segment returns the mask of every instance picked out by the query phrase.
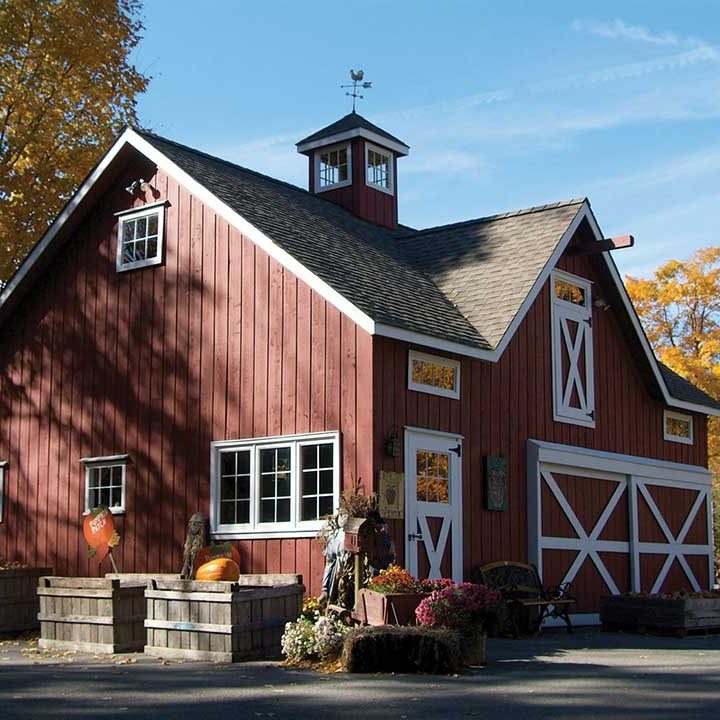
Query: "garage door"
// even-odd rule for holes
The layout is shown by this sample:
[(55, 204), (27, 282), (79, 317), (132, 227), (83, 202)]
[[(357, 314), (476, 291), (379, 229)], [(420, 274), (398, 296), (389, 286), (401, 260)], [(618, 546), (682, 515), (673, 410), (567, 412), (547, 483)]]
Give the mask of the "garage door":
[(571, 582), (578, 601), (576, 621), (597, 622), (599, 599), (602, 595), (626, 592), (670, 592), (681, 589), (698, 590), (710, 587), (713, 561), (712, 547), (710, 475), (705, 468), (589, 450), (530, 440), (528, 462), (529, 559), (537, 565), (545, 585)]

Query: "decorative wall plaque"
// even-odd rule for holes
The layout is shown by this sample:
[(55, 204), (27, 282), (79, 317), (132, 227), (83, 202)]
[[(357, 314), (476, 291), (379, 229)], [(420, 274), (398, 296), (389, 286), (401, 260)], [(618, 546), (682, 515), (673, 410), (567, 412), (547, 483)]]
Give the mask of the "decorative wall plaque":
[(507, 458), (503, 456), (484, 456), (484, 493), (485, 509), (492, 511), (503, 511), (507, 510), (508, 504), (508, 465)]
[(402, 519), (404, 516), (404, 474), (400, 473), (385, 471), (379, 471), (378, 493), (379, 499), (379, 509), (381, 517), (386, 520), (391, 519)]

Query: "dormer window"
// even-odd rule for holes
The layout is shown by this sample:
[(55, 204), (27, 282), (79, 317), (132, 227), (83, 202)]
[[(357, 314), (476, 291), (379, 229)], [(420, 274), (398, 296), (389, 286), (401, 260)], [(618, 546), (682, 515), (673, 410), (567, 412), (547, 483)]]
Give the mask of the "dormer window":
[(392, 194), (393, 190), (392, 154), (376, 146), (366, 144), (366, 183), (367, 185)]
[(351, 181), (351, 160), (349, 143), (318, 151), (316, 156), (317, 160), (316, 171), (316, 185), (319, 190), (325, 190), (349, 185)]
[(116, 213), (118, 220), (118, 234), (116, 268), (118, 272), (162, 263), (163, 248), (164, 201), (131, 210)]

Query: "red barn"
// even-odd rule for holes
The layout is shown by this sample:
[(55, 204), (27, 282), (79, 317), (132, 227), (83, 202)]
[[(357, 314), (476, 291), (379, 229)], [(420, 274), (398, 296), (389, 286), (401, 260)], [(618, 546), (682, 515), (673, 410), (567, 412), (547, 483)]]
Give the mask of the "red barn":
[(324, 562), (314, 536), (344, 489), (357, 479), (393, 503), (390, 521), (401, 562), (418, 575), (467, 577), (474, 566), (501, 558), (536, 562), (546, 584), (571, 580), (588, 620), (603, 592), (710, 587), (712, 583), (711, 495), (707, 459), (706, 415), (720, 415), (720, 405), (658, 362), (648, 345), (587, 199), (572, 200), (419, 231), (397, 224), (398, 159), (410, 152), (406, 144), (354, 113), (301, 141), (296, 149), (309, 157), (309, 192), (145, 132), (127, 129), (109, 150), (0, 295), (0, 498), (0, 557), (51, 566), (61, 575), (97, 574), (80, 533), (82, 514), (99, 502), (111, 505), (122, 540), (116, 556), (123, 571), (178, 571), (187, 518), (199, 509), (210, 517), (213, 536), (237, 542), (247, 572), (301, 572), (316, 593)]

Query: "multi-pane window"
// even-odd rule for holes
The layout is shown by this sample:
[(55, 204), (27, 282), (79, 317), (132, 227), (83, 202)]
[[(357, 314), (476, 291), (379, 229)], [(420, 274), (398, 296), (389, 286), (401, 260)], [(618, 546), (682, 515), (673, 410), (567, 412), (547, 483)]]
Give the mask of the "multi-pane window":
[(585, 279), (556, 270), (551, 275), (552, 354), (553, 374), (553, 420), (595, 428), (593, 350), (591, 290), (591, 283)]
[(318, 155), (318, 160), (317, 177), (319, 189), (329, 188), (333, 186), (337, 186), (349, 184), (350, 178), (350, 165), (349, 146), (346, 145), (320, 151)]
[(146, 266), (159, 264), (162, 260), (164, 204), (157, 204), (140, 209), (118, 214), (118, 233), (117, 266), (118, 271), (128, 270)]
[(85, 512), (89, 512), (93, 508), (100, 506), (106, 506), (113, 512), (123, 512), (125, 508), (126, 462), (99, 461), (84, 461), (86, 478), (85, 503)]
[(664, 413), (664, 439), (669, 441), (689, 444), (693, 444), (693, 435), (692, 416), (678, 413), (667, 410)]
[(418, 450), (416, 454), (416, 500), (424, 502), (448, 503), (450, 491), (449, 464), (449, 457), (447, 453)]
[(366, 180), (367, 184), (392, 193), (392, 155), (389, 153), (378, 148), (368, 145), (366, 148)]
[(281, 437), (242, 441), (220, 441), (213, 443), (212, 498), (212, 528), (216, 535), (223, 537), (234, 537), (244, 535), (289, 535), (314, 532), (321, 527), (325, 517), (334, 513), (339, 501), (339, 437), (337, 433), (317, 433), (309, 435)]
[(460, 361), (453, 360), (414, 351), (409, 351), (408, 384), (409, 389), (458, 399), (460, 394)]

